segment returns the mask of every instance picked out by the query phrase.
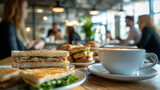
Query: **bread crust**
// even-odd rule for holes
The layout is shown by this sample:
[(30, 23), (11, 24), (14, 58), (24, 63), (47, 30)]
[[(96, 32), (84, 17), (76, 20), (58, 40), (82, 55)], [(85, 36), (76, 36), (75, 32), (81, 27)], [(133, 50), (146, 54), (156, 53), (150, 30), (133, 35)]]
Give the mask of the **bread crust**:
[(11, 52), (11, 56), (25, 57), (32, 56), (36, 56), (49, 57), (56, 57), (60, 56), (67, 57), (69, 56), (69, 52), (68, 51), (54, 50), (34, 50), (32, 51), (13, 51)]
[(90, 48), (91, 47), (83, 46), (79, 46), (81, 47), (76, 47), (74, 48), (70, 51), (72, 54), (82, 51), (88, 50), (89, 52)]

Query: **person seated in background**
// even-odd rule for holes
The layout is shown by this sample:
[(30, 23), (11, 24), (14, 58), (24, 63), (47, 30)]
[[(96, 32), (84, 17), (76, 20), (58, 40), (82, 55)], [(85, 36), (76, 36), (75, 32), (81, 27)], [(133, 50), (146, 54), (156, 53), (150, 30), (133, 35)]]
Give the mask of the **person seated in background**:
[(151, 52), (156, 54), (159, 58), (160, 60), (160, 37), (159, 37), (157, 28), (155, 27), (151, 16), (149, 15), (141, 15), (143, 16), (139, 16), (138, 19), (138, 24), (140, 29), (142, 33), (142, 36), (140, 42), (137, 44), (138, 48), (142, 48), (146, 49), (147, 52)]
[(55, 40), (59, 40), (63, 39), (63, 37), (60, 31), (57, 27), (57, 24), (55, 23), (52, 24), (52, 29), (48, 31), (48, 33), (47, 37), (54, 36), (55, 38)]
[(119, 41), (125, 44), (129, 44), (129, 41), (132, 40), (134, 41), (134, 44), (136, 44), (140, 41), (141, 35), (141, 33), (139, 29), (135, 28), (134, 23), (134, 17), (132, 16), (126, 16), (126, 18), (125, 23), (126, 21), (126, 26), (129, 26), (130, 28), (128, 38), (125, 40), (120, 39), (120, 37), (117, 37), (118, 40), (121, 40)]
[(14, 50), (29, 50), (42, 49), (45, 43), (42, 41), (30, 41), (25, 34), (24, 29), (25, 31), (25, 26), (24, 28), (25, 22), (24, 24), (26, 17), (27, 19), (27, 1), (25, 0), (6, 0), (3, 8), (2, 19), (2, 21), (0, 23), (0, 42), (1, 40), (0, 49), (0, 59), (10, 56), (11, 56), (11, 51)]
[(81, 39), (79, 35), (77, 34), (79, 33), (76, 33), (73, 26), (67, 26), (66, 31), (66, 32), (68, 36), (68, 40), (69, 44), (72, 44), (73, 41), (80, 41)]

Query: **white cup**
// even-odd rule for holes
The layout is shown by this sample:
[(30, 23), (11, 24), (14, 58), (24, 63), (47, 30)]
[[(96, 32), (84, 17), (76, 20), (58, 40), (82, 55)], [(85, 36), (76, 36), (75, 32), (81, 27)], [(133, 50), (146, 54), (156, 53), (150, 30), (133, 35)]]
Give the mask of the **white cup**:
[[(153, 53), (145, 53), (147, 52), (143, 49), (126, 48), (100, 48), (98, 52), (98, 53), (101, 63), (105, 69), (107, 69), (110, 73), (115, 74), (126, 75), (130, 75), (135, 74), (133, 73), (137, 71), (137, 70), (146, 68), (150, 68), (154, 66), (155, 66), (158, 61), (157, 55)], [(150, 56), (154, 57), (153, 62), (151, 65), (148, 65), (144, 67), (142, 66), (144, 61), (147, 57), (148, 57)]]
[(108, 48), (116, 48), (114, 47), (119, 48), (137, 48), (137, 46), (133, 46), (121, 45), (106, 45), (103, 47)]

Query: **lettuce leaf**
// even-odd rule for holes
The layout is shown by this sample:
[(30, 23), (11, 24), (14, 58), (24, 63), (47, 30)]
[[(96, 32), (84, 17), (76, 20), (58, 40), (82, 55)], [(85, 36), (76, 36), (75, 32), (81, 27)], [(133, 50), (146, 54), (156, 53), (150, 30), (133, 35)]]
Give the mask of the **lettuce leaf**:
[(74, 55), (78, 53), (80, 53), (91, 52), (89, 50), (85, 50), (83, 51), (77, 52), (72, 55)]
[(67, 76), (63, 78), (57, 79), (52, 80), (44, 83), (37, 87), (33, 87), (33, 86), (29, 84), (24, 81), (23, 82), (21, 85), (20, 84), (18, 88), (21, 90), (50, 90), (55, 88), (64, 86), (69, 85), (73, 83), (77, 80), (79, 79), (74, 75), (73, 74), (68, 76)]

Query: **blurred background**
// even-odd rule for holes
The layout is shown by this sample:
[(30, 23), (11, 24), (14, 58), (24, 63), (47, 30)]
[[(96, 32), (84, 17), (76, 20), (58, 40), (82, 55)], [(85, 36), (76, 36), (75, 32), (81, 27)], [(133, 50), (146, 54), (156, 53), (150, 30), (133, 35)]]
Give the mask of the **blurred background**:
[[(107, 31), (111, 32), (111, 37), (114, 39), (118, 36), (122, 38), (122, 39), (126, 39), (128, 35), (129, 28), (126, 26), (125, 21), (125, 16), (128, 15), (134, 16), (135, 22), (134, 22), (136, 27), (138, 27), (137, 22), (138, 16), (141, 15), (148, 14), (152, 15), (154, 22), (155, 25), (158, 29), (160, 33), (160, 0), (28, 0), (28, 6), (29, 4), (28, 10), (29, 14), (25, 24), (25, 31), (30, 40), (46, 40), (47, 36), (48, 30), (52, 28), (52, 23), (57, 23), (58, 27), (58, 28), (64, 37), (64, 40), (67, 40), (66, 31), (66, 26), (73, 26), (75, 27), (75, 31), (79, 34), (82, 40), (84, 40), (91, 39), (100, 43), (103, 44), (105, 43), (105, 40)], [(2, 8), (4, 4), (5, 0), (0, 0), (0, 15), (3, 15), (2, 14)], [(58, 6), (62, 8), (54, 8)], [(1, 16), (0, 17), (1, 20)]]

